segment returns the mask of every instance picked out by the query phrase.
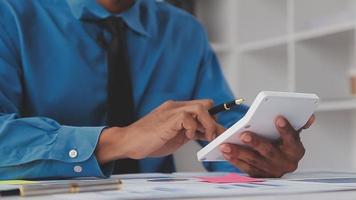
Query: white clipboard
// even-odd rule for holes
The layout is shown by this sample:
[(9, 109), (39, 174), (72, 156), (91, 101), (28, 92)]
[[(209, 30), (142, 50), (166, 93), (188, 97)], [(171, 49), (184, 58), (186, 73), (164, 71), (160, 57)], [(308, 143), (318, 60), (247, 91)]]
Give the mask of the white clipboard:
[(275, 126), (275, 120), (277, 116), (284, 116), (296, 130), (300, 129), (306, 124), (308, 120), (315, 111), (319, 102), (319, 98), (316, 94), (296, 93), (282, 92), (262, 91), (257, 96), (245, 116), (199, 151), (197, 155), (199, 161), (223, 161), (225, 160), (220, 151), (219, 146), (224, 143), (228, 143), (244, 145), (240, 140), (240, 134), (246, 131), (250, 131), (272, 140), (280, 137)]

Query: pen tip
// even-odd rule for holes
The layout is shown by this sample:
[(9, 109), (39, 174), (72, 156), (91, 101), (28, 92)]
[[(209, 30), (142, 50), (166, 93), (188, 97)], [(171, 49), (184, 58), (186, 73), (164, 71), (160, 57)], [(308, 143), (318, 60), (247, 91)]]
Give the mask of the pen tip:
[(242, 99), (239, 99), (235, 100), (235, 104), (239, 105), (243, 103), (245, 100), (241, 98)]

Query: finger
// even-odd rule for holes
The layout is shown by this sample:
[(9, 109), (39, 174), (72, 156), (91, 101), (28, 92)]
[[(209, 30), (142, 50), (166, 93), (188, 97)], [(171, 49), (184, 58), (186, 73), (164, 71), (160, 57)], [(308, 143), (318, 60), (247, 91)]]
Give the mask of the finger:
[(280, 117), (277, 117), (275, 122), (276, 126), (277, 129), (281, 137), (282, 142), (287, 145), (290, 146), (294, 146), (299, 143), (300, 143), (299, 136), (298, 132), (294, 129), (284, 117), (278, 116)]
[(199, 104), (206, 108), (207, 109), (211, 108), (214, 104), (214, 102), (210, 99), (203, 99), (201, 100), (182, 101), (176, 101), (170, 100), (166, 101), (157, 108), (157, 109), (162, 110), (164, 110), (176, 108), (184, 106), (191, 105)]
[[(210, 139), (210, 140), (206, 138), (205, 133), (201, 131), (201, 128), (200, 130), (198, 126), (198, 128), (194, 139), (198, 140), (209, 141), (213, 140), (214, 139), (226, 130), (227, 129), (222, 126), (218, 124), (215, 125), (217, 125), (217, 129), (216, 134), (213, 139)], [(198, 125), (199, 127), (199, 124)]]
[(200, 131), (204, 129), (199, 122), (198, 124), (196, 118), (189, 113), (184, 111), (179, 115), (177, 115), (177, 116), (174, 120), (178, 123), (176, 128), (175, 131), (180, 131), (184, 130), (184, 132), (187, 138), (190, 139), (194, 139), (205, 140), (207, 139), (204, 132)]
[(184, 130), (185, 128), (185, 134), (188, 139), (193, 139), (195, 137), (197, 130), (198, 125), (195, 119), (192, 115), (188, 114), (182, 118), (182, 123), (181, 125)]
[(199, 131), (197, 131), (194, 138), (193, 137), (194, 140), (209, 141), (206, 137), (205, 134)]
[(214, 104), (213, 100), (207, 99), (200, 99), (202, 100), (198, 100), (182, 101), (174, 101), (176, 109), (178, 107), (180, 107), (194, 105), (198, 104), (202, 106), (207, 109), (212, 108)]
[[(202, 130), (198, 128), (194, 139), (200, 140), (211, 141), (215, 139), (219, 134), (218, 132), (214, 132), (216, 133), (214, 134), (210, 137), (207, 136), (204, 131), (200, 131)], [(217, 123), (216, 126), (219, 126)], [(219, 127), (218, 129), (220, 129)]]
[(307, 129), (311, 127), (310, 126), (315, 122), (315, 115), (313, 114), (309, 119), (307, 123), (304, 125), (303, 129)]
[(273, 144), (273, 142), (267, 139), (250, 132), (244, 132), (240, 137), (241, 141), (245, 144), (252, 148), (252, 149), (256, 151), (263, 157), (268, 160), (273, 161), (280, 160), (282, 156), (280, 155), (282, 154), (278, 148)]
[[(203, 126), (199, 123), (196, 124), (198, 124), (197, 131), (201, 133), (205, 133), (203, 132), (205, 131)], [(196, 120), (196, 116), (194, 116), (195, 118), (194, 119)]]
[[(212, 100), (206, 99), (202, 100), (198, 100), (186, 101), (172, 101), (174, 105), (173, 107), (170, 107), (170, 111), (171, 115), (173, 115), (177, 112), (179, 112), (182, 108), (187, 107), (195, 106), (199, 107), (203, 107), (204, 109), (208, 111), (213, 105), (214, 104)], [(210, 116), (214, 119), (215, 120), (214, 116)]]
[(302, 158), (305, 152), (305, 149), (300, 139), (299, 134), (289, 123), (286, 119), (282, 117), (278, 117), (276, 120), (276, 126), (278, 130), (281, 137), (282, 143), (282, 151), (291, 159), (298, 159), (298, 160)]
[[(273, 161), (273, 162), (270, 161), (265, 158), (255, 151), (242, 146), (230, 144), (223, 144), (226, 146), (221, 146), (221, 151), (225, 154), (229, 155), (231, 158), (235, 158), (241, 160), (259, 170), (274, 176), (280, 176), (283, 171), (283, 170), (278, 164), (279, 162), (283, 162), (283, 160), (278, 160), (278, 162)], [(225, 151), (229, 148), (230, 152)]]
[(229, 155), (225, 154), (223, 154), (224, 158), (237, 168), (239, 169), (243, 172), (248, 174), (252, 177), (260, 178), (265, 177), (267, 177), (267, 174), (264, 172), (249, 164), (245, 162), (234, 157), (230, 157)]
[(208, 110), (203, 107), (203, 106), (199, 104), (195, 104), (193, 105), (181, 107), (176, 111), (181, 112), (186, 112), (190, 113), (195, 116), (196, 120), (202, 125), (203, 129), (202, 133), (203, 132), (204, 132), (206, 137), (209, 140), (211, 140), (216, 137), (215, 136), (217, 131), (217, 124), (208, 112)]
[(199, 104), (203, 106), (204, 108), (208, 110), (209, 109), (212, 107), (213, 107), (214, 103), (214, 101), (210, 99), (202, 99), (200, 100), (185, 101), (181, 102), (186, 105), (192, 105)]
[(182, 132), (186, 135), (187, 138), (193, 138), (195, 137), (195, 133), (197, 129), (198, 125), (197, 122), (191, 114), (187, 112), (183, 111), (178, 114), (174, 115), (176, 116), (171, 117), (170, 122), (174, 125), (167, 125), (173, 127), (172, 129), (174, 130), (170, 131), (165, 131), (169, 134), (163, 138), (166, 141), (170, 140), (178, 134)]

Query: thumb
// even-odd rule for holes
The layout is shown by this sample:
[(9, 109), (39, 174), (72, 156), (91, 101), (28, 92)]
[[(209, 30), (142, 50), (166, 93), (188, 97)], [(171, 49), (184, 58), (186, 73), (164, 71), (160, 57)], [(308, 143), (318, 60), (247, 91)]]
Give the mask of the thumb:
[(213, 140), (227, 130), (226, 129), (226, 128), (217, 123), (216, 122), (216, 127), (214, 135), (211, 139), (208, 139), (205, 134), (198, 131), (195, 138), (194, 139), (202, 140), (207, 141), (211, 141)]

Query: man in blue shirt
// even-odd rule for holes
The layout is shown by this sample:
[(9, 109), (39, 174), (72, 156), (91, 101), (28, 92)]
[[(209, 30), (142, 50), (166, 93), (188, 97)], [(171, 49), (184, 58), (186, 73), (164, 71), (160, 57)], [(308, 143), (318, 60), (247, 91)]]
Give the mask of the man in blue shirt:
[[(92, 176), (103, 177), (110, 176), (112, 169), (112, 161), (123, 158), (139, 159), (140, 172), (174, 172), (173, 160), (170, 154), (190, 139), (201, 139), (210, 140), (223, 131), (221, 124), (227, 127), (243, 116), (246, 111), (245, 106), (219, 116), (219, 124), (206, 112), (213, 104), (211, 100), (190, 100), (197, 99), (211, 99), (217, 104), (234, 98), (222, 75), (219, 65), (201, 25), (191, 16), (166, 4), (150, 0), (38, 0), (34, 1), (22, 0), (1, 0), (0, 5), (0, 179), (32, 179)], [(226, 144), (221, 146), (221, 151), (230, 163), (206, 163), (207, 170), (218, 170), (233, 171), (239, 168), (253, 176), (268, 177), (277, 177), (294, 170), (305, 151), (297, 133), (291, 127), (286, 120), (281, 117), (275, 121), (283, 142), (278, 143), (261, 138), (252, 133), (243, 134), (242, 139), (250, 148)], [(126, 127), (107, 127), (107, 91), (108, 73), (106, 51), (106, 44), (112, 37), (108, 31), (97, 23), (111, 16), (122, 19), (127, 27), (127, 51), (130, 67), (133, 100), (136, 122)], [(313, 117), (306, 126), (312, 123)]]

